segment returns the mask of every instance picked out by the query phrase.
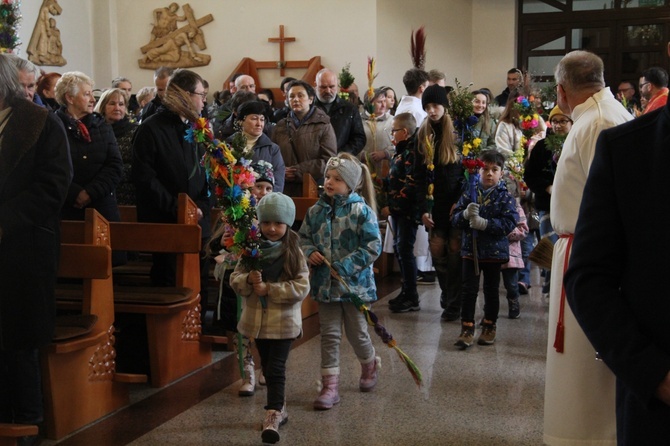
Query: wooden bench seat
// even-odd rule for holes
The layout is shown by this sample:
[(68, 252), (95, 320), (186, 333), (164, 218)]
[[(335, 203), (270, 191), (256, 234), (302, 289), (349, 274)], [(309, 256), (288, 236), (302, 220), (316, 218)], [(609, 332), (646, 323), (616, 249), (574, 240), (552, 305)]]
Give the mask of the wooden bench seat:
[[(59, 320), (56, 325), (56, 340), (41, 350), (41, 364), (45, 406), (45, 425), (47, 438), (58, 439), (128, 404), (129, 398), (126, 386), (119, 381), (115, 370), (114, 329), (114, 310), (111, 271), (111, 252), (109, 240), (109, 223), (93, 209), (86, 209), (86, 221), (81, 224), (77, 243), (62, 242), (58, 277), (83, 280), (79, 288), (79, 315), (70, 315)], [(77, 329), (83, 334), (76, 336)]]
[[(113, 222), (109, 224), (111, 246), (114, 250), (169, 253), (174, 253), (177, 257), (176, 286), (162, 288), (146, 286), (114, 286), (113, 300), (116, 312), (143, 314), (146, 320), (151, 381), (153, 387), (162, 387), (211, 362), (211, 345), (201, 342), (200, 271), (199, 258), (201, 239), (201, 230), (197, 223), (197, 205), (185, 194), (180, 194), (177, 224), (125, 222)], [(71, 297), (73, 292), (66, 287), (59, 287), (58, 308), (75, 308), (77, 304)], [(82, 222), (63, 222), (62, 237), (76, 239)]]

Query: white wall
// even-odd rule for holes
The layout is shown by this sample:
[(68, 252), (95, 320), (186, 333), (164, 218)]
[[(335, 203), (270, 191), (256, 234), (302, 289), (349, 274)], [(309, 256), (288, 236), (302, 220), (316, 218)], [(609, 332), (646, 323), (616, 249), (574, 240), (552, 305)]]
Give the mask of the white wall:
[[(338, 70), (348, 62), (362, 92), (366, 85), (366, 66), (368, 55), (376, 58), (378, 75), (375, 86), (391, 85), (399, 95), (403, 94), (402, 75), (412, 65), (409, 54), (411, 30), (425, 25), (427, 37), (427, 69), (437, 68), (445, 72), (451, 84), (456, 76), (464, 84), (474, 82), (475, 86), (489, 86), (494, 92), (505, 88), (505, 72), (515, 64), (515, 0), (359, 0), (316, 1), (312, 0), (188, 0), (197, 18), (211, 13), (215, 20), (202, 28), (208, 48), (200, 52), (213, 56), (210, 65), (193, 69), (210, 82), (211, 92), (220, 89), (224, 81), (243, 57), (250, 57), (258, 61), (274, 61), (279, 59), (279, 45), (267, 42), (268, 37), (277, 37), (280, 23), (285, 25), (285, 35), (296, 37), (296, 42), (286, 44), (286, 59), (303, 60), (319, 55), (324, 65)], [(152, 10), (170, 4), (164, 0), (58, 0), (64, 12), (56, 18), (63, 45), (63, 55), (69, 63), (63, 67), (43, 67), (47, 71), (83, 71), (92, 76), (98, 88), (106, 88), (113, 78), (121, 75), (131, 78), (136, 92), (142, 86), (152, 84), (152, 70), (139, 69), (140, 47), (149, 42), (152, 25)], [(26, 48), (42, 1), (32, 0), (21, 4), (23, 19), (20, 36)], [(261, 70), (261, 85), (277, 87), (281, 79), (278, 70)], [(300, 77), (303, 70), (287, 70), (286, 75)]]

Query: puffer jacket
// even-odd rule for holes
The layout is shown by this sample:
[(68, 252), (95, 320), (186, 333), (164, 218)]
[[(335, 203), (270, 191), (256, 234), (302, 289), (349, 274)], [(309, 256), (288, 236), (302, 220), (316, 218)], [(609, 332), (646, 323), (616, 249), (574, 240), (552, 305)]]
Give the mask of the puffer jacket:
[[(515, 229), (519, 216), (516, 210), (517, 201), (508, 192), (504, 182), (500, 181), (497, 185), (484, 191), (478, 183), (477, 188), (478, 201), (480, 205), (479, 215), (488, 221), (485, 231), (477, 231), (477, 261), (506, 263), (509, 259), (509, 245), (508, 234)], [(464, 218), (463, 212), (471, 201), (469, 191), (466, 187), (454, 210), (454, 214), (452, 218), (452, 225), (463, 230), (461, 252), (462, 257), (473, 259), (473, 231), (470, 227), (468, 219)]]
[[(368, 303), (377, 300), (376, 289), (372, 264), (382, 252), (382, 242), (376, 214), (355, 191), (347, 196), (335, 196), (332, 200), (323, 195), (316, 204), (308, 210), (300, 230), (301, 246), (307, 258), (315, 251), (320, 252), (349, 286), (350, 291)], [(324, 264), (313, 268), (310, 281), (312, 297), (319, 302), (337, 302), (350, 300), (343, 296), (348, 292), (340, 282), (332, 278), (328, 266)]]
[(61, 214), (62, 219), (84, 220), (84, 210), (73, 207), (80, 192), (84, 189), (89, 194), (91, 202), (87, 207), (96, 208), (108, 221), (119, 221), (120, 217), (116, 200), (116, 189), (123, 176), (123, 163), (112, 128), (99, 113), (91, 113), (83, 117), (81, 121), (86, 127), (90, 137), (90, 142), (85, 141), (79, 134), (76, 121), (66, 113), (65, 108), (60, 108), (56, 113), (64, 125), (68, 139), (73, 169), (73, 178)]
[(510, 268), (524, 268), (523, 254), (520, 242), (528, 235), (529, 229), (527, 223), (525, 214), (521, 205), (517, 201), (516, 208), (519, 218), (516, 226), (513, 231), (508, 234), (509, 246), (509, 261), (502, 266), (501, 269)]

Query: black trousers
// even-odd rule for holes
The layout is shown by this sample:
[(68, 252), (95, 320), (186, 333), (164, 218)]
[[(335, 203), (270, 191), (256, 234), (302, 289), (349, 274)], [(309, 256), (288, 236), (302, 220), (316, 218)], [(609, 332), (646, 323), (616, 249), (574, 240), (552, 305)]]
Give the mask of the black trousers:
[(284, 405), (285, 401), (286, 364), (293, 339), (255, 339), (256, 343), (261, 359), (261, 367), (266, 380), (267, 388), (267, 401), (266, 410), (276, 410), (280, 411)]
[(39, 349), (27, 349), (29, 350), (5, 351), (0, 351), (0, 423), (35, 424), (42, 423), (44, 414), (39, 357)]

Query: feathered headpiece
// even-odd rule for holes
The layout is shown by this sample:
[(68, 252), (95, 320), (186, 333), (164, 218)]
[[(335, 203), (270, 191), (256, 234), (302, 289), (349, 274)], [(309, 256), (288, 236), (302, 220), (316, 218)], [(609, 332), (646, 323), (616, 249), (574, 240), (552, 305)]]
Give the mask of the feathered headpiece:
[(419, 69), (424, 70), (426, 58), (425, 45), (426, 37), (423, 25), (416, 32), (412, 31), (411, 38), (411, 55), (413, 64), (415, 68)]

